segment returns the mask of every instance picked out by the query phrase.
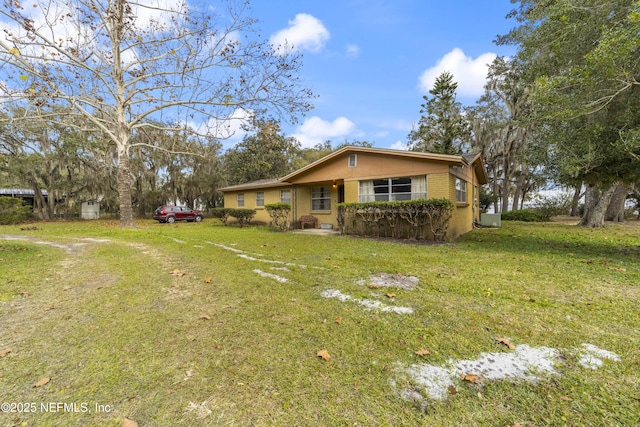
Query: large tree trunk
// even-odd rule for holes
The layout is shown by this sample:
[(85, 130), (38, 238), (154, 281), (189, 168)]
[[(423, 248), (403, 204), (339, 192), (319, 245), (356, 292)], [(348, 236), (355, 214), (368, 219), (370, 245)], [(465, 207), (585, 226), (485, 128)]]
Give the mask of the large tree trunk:
[(616, 187), (608, 207), (605, 214), (605, 221), (624, 222), (624, 209), (627, 196), (629, 192), (629, 186), (623, 183), (619, 183)]
[[(492, 189), (492, 194), (495, 195), (499, 195), (500, 193), (500, 188), (498, 184), (496, 168), (494, 168), (496, 167), (492, 168), (492, 176), (494, 177), (491, 183)], [(496, 213), (500, 212), (498, 198), (495, 198), (493, 204), (494, 208), (494, 212)]]
[(570, 214), (571, 217), (575, 217), (578, 216), (579, 210), (579, 202), (581, 198), (584, 194), (582, 192), (582, 182), (576, 186), (572, 200)]
[[(47, 207), (47, 203), (45, 200), (40, 187), (38, 183), (36, 178), (34, 177), (32, 182), (32, 186), (34, 190), (34, 214), (37, 208), (40, 212), (40, 218), (44, 220), (50, 220), (51, 218), (48, 211)], [(49, 194), (48, 197), (52, 197)]]
[(525, 173), (521, 172), (518, 176), (516, 181), (516, 185), (513, 198), (512, 210), (517, 210), (520, 208), (519, 204), (524, 195), (522, 194), (524, 183), (526, 179)]
[(47, 184), (48, 193), (47, 202), (47, 210), (49, 218), (55, 219), (55, 203), (58, 195), (58, 191), (54, 189), (53, 169), (48, 173)]
[[(508, 176), (506, 170), (503, 170), (505, 173), (501, 187), (501, 212), (508, 212), (508, 207), (510, 188), (510, 176)], [(508, 167), (505, 161), (505, 167), (508, 168)]]
[(142, 178), (136, 176), (135, 181), (136, 196), (137, 208), (137, 212), (139, 217), (143, 217), (146, 213), (145, 209), (146, 205), (143, 201), (144, 195), (142, 183)]
[(602, 227), (604, 224), (605, 213), (618, 183), (614, 183), (608, 187), (601, 193), (596, 189), (594, 185), (588, 184), (586, 188), (585, 197), (585, 210), (582, 219), (578, 225), (586, 227), (595, 228)]
[(126, 147), (118, 147), (118, 189), (120, 213), (120, 223), (122, 227), (134, 227), (135, 225), (133, 215), (131, 192), (131, 180), (128, 151)]

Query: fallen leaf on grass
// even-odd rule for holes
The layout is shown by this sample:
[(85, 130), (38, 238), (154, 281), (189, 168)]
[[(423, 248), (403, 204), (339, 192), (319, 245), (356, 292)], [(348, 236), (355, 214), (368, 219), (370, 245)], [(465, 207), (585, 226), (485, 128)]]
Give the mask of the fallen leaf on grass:
[(478, 375), (470, 374), (465, 374), (461, 375), (461, 380), (469, 382), (473, 384), (477, 384), (478, 383), (480, 378)]
[(44, 307), (43, 310), (44, 311), (50, 311), (56, 309), (56, 306), (55, 306), (51, 305), (53, 306)]
[(34, 389), (36, 387), (40, 387), (50, 382), (50, 378), (46, 377), (41, 379), (33, 385)]
[(337, 317), (339, 318), (336, 318), (335, 322), (338, 324), (341, 324), (342, 322), (342, 317)]
[(380, 288), (380, 286), (376, 284), (372, 283), (371, 283), (367, 286), (371, 289), (375, 289)]
[(417, 351), (416, 350), (415, 354), (421, 356), (429, 355), (432, 353), (429, 350), (425, 349), (421, 349)]
[(447, 389), (447, 392), (452, 395), (456, 395), (457, 394), (457, 390), (456, 389), (453, 385), (449, 385)]
[(388, 293), (385, 295), (389, 298), (393, 298), (396, 297), (396, 294), (392, 293)]
[(516, 346), (511, 343), (507, 338), (496, 338), (496, 341), (508, 347), (509, 349), (514, 350), (516, 349)]
[(170, 272), (169, 273), (169, 274), (180, 277), (184, 276), (186, 273), (179, 270), (177, 269), (175, 269)]
[(11, 352), (12, 352), (13, 349), (11, 348), (6, 348), (8, 349), (0, 350), (0, 357), (4, 357)]
[(128, 419), (129, 418), (124, 418), (122, 423), (122, 427), (139, 427), (139, 425), (136, 421)]
[(25, 291), (23, 292), (18, 293), (23, 297), (26, 297), (30, 295), (30, 293)]
[(618, 267), (609, 267), (609, 270), (618, 271), (624, 271), (622, 272), (628, 271), (624, 268)]
[(203, 281), (205, 282), (203, 283), (211, 283), (212, 279), (213, 278), (209, 277)]
[(323, 360), (327, 361), (331, 359), (331, 357), (326, 349), (322, 349), (317, 352), (317, 356), (322, 358)]
[(560, 396), (560, 399), (566, 401), (570, 402), (574, 400), (574, 399), (571, 398), (567, 396)]
[(199, 319), (207, 320), (211, 320), (211, 317), (210, 316), (206, 314), (201, 314), (203, 315), (200, 315)]

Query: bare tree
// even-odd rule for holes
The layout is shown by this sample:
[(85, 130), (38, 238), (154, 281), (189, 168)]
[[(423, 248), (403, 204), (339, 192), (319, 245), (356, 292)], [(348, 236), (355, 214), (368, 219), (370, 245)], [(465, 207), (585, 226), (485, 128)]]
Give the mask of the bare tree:
[[(0, 38), (0, 108), (21, 104), (27, 113), (19, 117), (11, 116), (11, 120), (29, 120), (35, 117), (47, 119), (52, 107), (67, 108), (68, 125), (73, 126), (77, 115), (87, 118), (91, 125), (89, 130), (100, 132), (117, 151), (118, 185), (121, 226), (134, 226), (131, 200), (130, 151), (132, 147), (144, 145), (157, 148), (154, 143), (134, 139), (135, 134), (145, 128), (157, 127), (159, 123), (175, 123), (163, 130), (188, 131), (210, 138), (224, 139), (232, 134), (230, 119), (254, 114), (260, 116), (266, 111), (295, 120), (296, 114), (309, 110), (311, 93), (300, 86), (297, 75), (301, 63), (299, 54), (286, 46), (274, 47), (263, 41), (252, 31), (257, 21), (249, 16), (249, 2), (239, 0), (220, 0), (215, 4), (188, 4), (184, 1), (154, 0), (60, 0), (40, 1), (23, 8), (18, 0), (5, 0), (0, 19), (4, 32)], [(216, 7), (223, 2), (227, 7)]]

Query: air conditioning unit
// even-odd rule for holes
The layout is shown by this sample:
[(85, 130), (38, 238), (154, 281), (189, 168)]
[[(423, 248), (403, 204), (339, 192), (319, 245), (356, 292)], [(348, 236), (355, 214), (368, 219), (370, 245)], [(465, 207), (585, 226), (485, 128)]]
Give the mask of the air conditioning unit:
[(493, 214), (481, 213), (480, 218), (480, 223), (482, 226), (491, 227), (501, 227), (501, 214)]

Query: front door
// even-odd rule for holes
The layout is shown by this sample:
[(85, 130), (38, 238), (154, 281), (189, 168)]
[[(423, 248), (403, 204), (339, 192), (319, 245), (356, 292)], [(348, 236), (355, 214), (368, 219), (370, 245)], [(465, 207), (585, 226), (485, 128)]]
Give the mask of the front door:
[(338, 193), (337, 198), (338, 203), (343, 203), (345, 202), (344, 195), (344, 186), (343, 184), (339, 184), (337, 188)]

